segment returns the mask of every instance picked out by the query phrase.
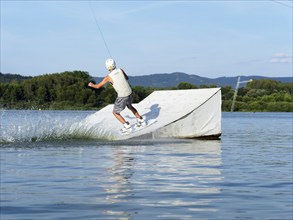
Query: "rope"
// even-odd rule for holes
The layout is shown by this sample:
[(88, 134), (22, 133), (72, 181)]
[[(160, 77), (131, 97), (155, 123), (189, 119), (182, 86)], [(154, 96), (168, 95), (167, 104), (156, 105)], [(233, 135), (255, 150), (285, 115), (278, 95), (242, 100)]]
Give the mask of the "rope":
[(89, 6), (91, 10), (93, 17), (98, 28), (100, 34), (103, 40), (105, 46), (107, 50), (109, 57), (110, 58), (112, 58), (112, 56), (109, 49), (103, 34), (99, 24), (98, 21), (98, 20), (95, 14), (94, 10), (90, 1), (88, 2), (89, 4)]
[(271, 0), (271, 1), (279, 4), (289, 8), (293, 8), (293, 7), (280, 1), (275, 0)]

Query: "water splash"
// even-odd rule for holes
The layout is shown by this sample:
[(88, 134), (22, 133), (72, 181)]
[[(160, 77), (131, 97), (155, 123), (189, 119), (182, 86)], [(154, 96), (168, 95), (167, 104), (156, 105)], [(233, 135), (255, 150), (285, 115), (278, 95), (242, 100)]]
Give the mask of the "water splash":
[(82, 111), (31, 111), (1, 110), (0, 117), (0, 143), (15, 142), (29, 142), (49, 140), (72, 139), (105, 139), (109, 140), (113, 139), (113, 135), (111, 131), (103, 129), (103, 127), (98, 123), (88, 123), (87, 118), (94, 112)]

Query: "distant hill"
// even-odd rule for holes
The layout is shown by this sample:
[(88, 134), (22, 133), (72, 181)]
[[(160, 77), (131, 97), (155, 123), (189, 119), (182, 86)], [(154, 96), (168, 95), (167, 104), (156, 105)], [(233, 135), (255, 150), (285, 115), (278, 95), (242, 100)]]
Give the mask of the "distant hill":
[[(235, 88), (237, 82), (238, 76), (232, 77), (221, 77), (212, 79), (212, 78), (201, 77), (197, 75), (190, 75), (185, 73), (177, 72), (166, 74), (168, 73), (163, 74), (155, 74), (140, 76), (129, 76), (129, 81), (132, 86), (141, 86), (158, 87), (163, 88), (177, 86), (181, 82), (186, 82), (191, 83), (197, 86), (204, 85), (209, 85), (213, 84), (219, 87), (222, 87), (230, 85), (233, 88)], [(240, 81), (247, 81), (251, 79), (259, 80), (260, 79), (269, 79), (282, 82), (292, 82), (293, 77), (275, 77), (253, 76), (240, 76)], [(97, 82), (103, 79), (100, 77), (93, 77)], [(243, 82), (240, 86), (246, 85)]]
[(7, 83), (15, 80), (16, 81), (22, 81), (26, 79), (32, 78), (33, 77), (20, 76), (22, 75), (14, 74), (2, 74), (0, 71), (0, 83)]
[[(155, 87), (163, 88), (176, 86), (182, 82), (186, 82), (191, 83), (199, 87), (201, 85), (209, 85), (213, 84), (219, 87), (230, 86), (233, 88), (235, 88), (237, 82), (238, 76), (232, 77), (227, 77), (211, 78), (203, 77), (196, 75), (189, 74), (178, 72), (172, 73), (164, 73), (147, 75), (139, 76), (129, 76), (129, 80), (132, 86)], [(260, 79), (269, 79), (281, 82), (293, 82), (293, 77), (271, 77), (259, 76), (253, 75), (255, 76), (241, 76), (241, 81), (247, 81), (251, 79), (259, 80)], [(0, 73), (0, 82), (10, 82), (14, 80), (21, 81), (32, 78), (33, 77), (28, 77), (15, 74), (4, 74)], [(101, 77), (92, 77), (98, 82), (104, 78)], [(246, 84), (241, 82), (240, 86), (244, 86)]]

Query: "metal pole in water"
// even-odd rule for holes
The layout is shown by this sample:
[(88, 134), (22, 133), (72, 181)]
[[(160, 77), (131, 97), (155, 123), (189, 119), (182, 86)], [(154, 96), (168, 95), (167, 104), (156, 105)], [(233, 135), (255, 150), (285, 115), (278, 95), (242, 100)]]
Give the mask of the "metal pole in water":
[(239, 75), (237, 82), (235, 89), (235, 90), (234, 94), (231, 108), (231, 112), (233, 112), (235, 104), (235, 102), (237, 95), (239, 84), (240, 80), (240, 76)]
[(235, 103), (238, 91), (239, 85), (241, 83), (245, 83), (250, 82), (253, 80), (251, 79), (247, 81), (240, 81), (240, 77), (239, 75), (237, 82), (235, 89), (235, 90), (234, 94), (231, 108), (231, 112), (233, 112), (235, 105)]

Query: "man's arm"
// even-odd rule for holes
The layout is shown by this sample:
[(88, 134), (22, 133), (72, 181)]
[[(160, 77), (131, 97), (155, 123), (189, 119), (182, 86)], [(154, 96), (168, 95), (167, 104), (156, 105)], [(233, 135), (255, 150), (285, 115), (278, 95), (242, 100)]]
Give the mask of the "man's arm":
[(123, 69), (121, 69), (122, 73), (123, 73), (126, 80), (128, 80), (129, 79), (127, 75), (126, 74)]
[(94, 84), (91, 82), (88, 83), (88, 86), (96, 89), (99, 89), (105, 85), (106, 83), (111, 82), (111, 78), (108, 76), (106, 76), (100, 83), (96, 84)]

